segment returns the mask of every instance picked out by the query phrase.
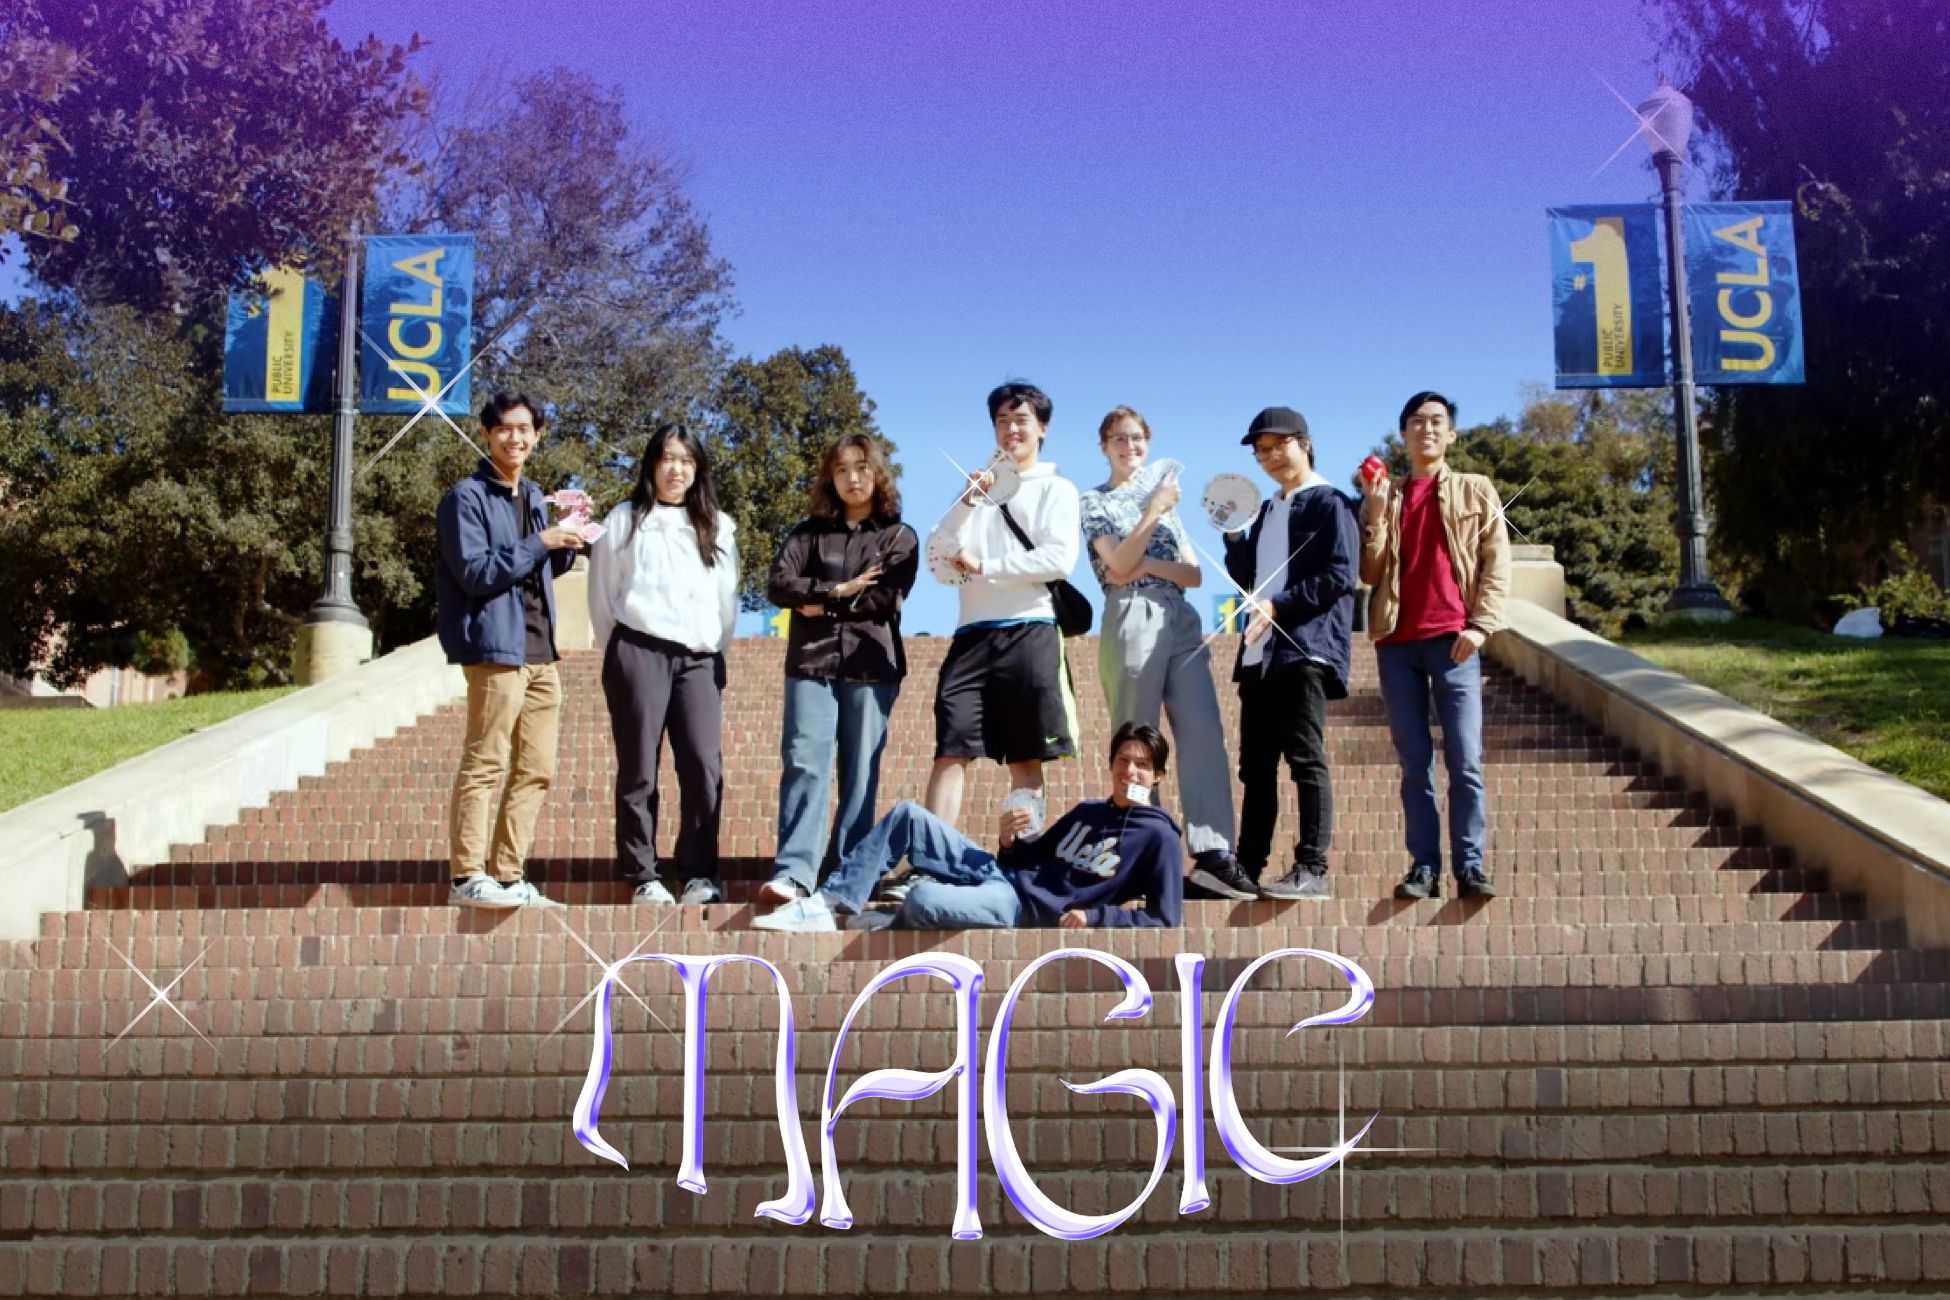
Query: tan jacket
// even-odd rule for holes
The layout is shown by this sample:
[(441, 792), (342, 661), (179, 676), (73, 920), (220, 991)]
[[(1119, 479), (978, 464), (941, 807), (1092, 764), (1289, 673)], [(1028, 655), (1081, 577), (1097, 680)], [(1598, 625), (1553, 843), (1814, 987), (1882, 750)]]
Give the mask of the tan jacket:
[[(1467, 609), (1467, 626), (1488, 637), (1503, 627), (1503, 612), (1510, 581), (1509, 539), (1499, 495), (1490, 479), (1481, 475), (1454, 473), (1445, 465), (1437, 472), (1435, 489), (1454, 577)], [(1399, 615), (1399, 550), (1403, 494), (1400, 482), (1394, 483), (1383, 520), (1370, 526), (1363, 517), (1360, 577), (1371, 588), (1368, 625), (1370, 639), (1378, 641), (1392, 633)]]

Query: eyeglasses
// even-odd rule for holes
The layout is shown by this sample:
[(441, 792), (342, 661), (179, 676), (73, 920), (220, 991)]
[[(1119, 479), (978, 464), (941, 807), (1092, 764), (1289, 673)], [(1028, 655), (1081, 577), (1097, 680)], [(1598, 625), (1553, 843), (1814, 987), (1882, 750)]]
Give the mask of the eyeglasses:
[(1106, 446), (1144, 447), (1148, 442), (1148, 436), (1143, 434), (1114, 434), (1105, 439)]

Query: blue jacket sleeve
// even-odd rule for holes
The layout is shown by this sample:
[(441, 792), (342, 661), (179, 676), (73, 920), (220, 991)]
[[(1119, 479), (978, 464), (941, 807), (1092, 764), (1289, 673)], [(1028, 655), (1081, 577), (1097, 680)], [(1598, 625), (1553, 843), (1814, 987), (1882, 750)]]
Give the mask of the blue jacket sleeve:
[(1141, 908), (1104, 905), (1091, 908), (1088, 917), (1092, 928), (1168, 928), (1181, 926), (1183, 893), (1182, 858), (1178, 840), (1159, 836), (1145, 864), (1145, 902)]
[[(1316, 527), (1329, 532), (1330, 542), (1325, 564), (1308, 572), (1304, 577), (1293, 578), (1297, 563), (1289, 570), (1290, 583), (1283, 590), (1270, 598), (1278, 621), (1290, 627), (1317, 617), (1356, 589), (1360, 549), (1358, 528), (1353, 513), (1336, 491), (1326, 508), (1327, 514)], [(1310, 544), (1308, 552), (1317, 554)]]
[[(549, 552), (538, 534), (501, 546), (492, 545), (482, 501), (477, 493), (454, 491), (443, 497), (437, 512), (437, 534), (440, 559), (461, 588), (470, 596), (481, 600), (507, 592), (544, 562)], [(573, 551), (562, 552), (573, 562)]]
[(1256, 543), (1253, 529), (1249, 529), (1236, 539), (1228, 534), (1222, 536), (1226, 572), (1243, 591), (1251, 592), (1256, 586)]

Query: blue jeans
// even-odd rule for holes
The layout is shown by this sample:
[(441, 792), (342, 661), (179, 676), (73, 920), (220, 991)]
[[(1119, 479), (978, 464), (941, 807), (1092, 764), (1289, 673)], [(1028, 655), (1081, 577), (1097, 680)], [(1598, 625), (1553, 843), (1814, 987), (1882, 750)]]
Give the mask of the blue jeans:
[(923, 879), (916, 880), (895, 922), (906, 929), (1011, 928), (1016, 925), (1022, 911), (1019, 897), (994, 856), (919, 805), (905, 800), (890, 811), (832, 873), (821, 891), (836, 911), (857, 914), (863, 909), (874, 886), (884, 873), (906, 859)]
[(1393, 742), (1402, 771), (1401, 785), (1406, 847), (1413, 865), (1442, 869), (1441, 828), (1434, 787), (1435, 750), (1430, 728), (1430, 696), (1442, 729), (1444, 762), (1448, 772), (1451, 867), (1458, 877), (1483, 866), (1487, 825), (1486, 799), (1482, 768), (1481, 652), (1458, 664), (1451, 661), (1454, 634), (1417, 641), (1377, 645), (1378, 674)]
[(785, 706), (781, 748), (778, 837), (774, 878), (790, 879), (810, 895), (828, 858), (828, 792), (832, 760), (837, 743), (839, 771), (837, 830), (830, 858), (836, 861), (851, 852), (872, 828), (880, 766), (890, 715), (899, 691), (899, 683), (853, 683), (787, 676), (785, 683)]

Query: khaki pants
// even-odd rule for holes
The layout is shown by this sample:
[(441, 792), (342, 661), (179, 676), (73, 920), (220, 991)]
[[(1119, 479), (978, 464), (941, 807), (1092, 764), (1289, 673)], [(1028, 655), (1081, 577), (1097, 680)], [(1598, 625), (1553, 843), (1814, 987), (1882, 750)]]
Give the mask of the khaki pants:
[(491, 869), (494, 876), (505, 883), (521, 880), (542, 802), (555, 776), (561, 699), (560, 678), (555, 664), (518, 666), (477, 664), (463, 666), (467, 687), (467, 726), (462, 761), (454, 783), (450, 815), (451, 875), (456, 879), (486, 873), (490, 866), (489, 828), (495, 790), (507, 776), (498, 816), (493, 818)]

